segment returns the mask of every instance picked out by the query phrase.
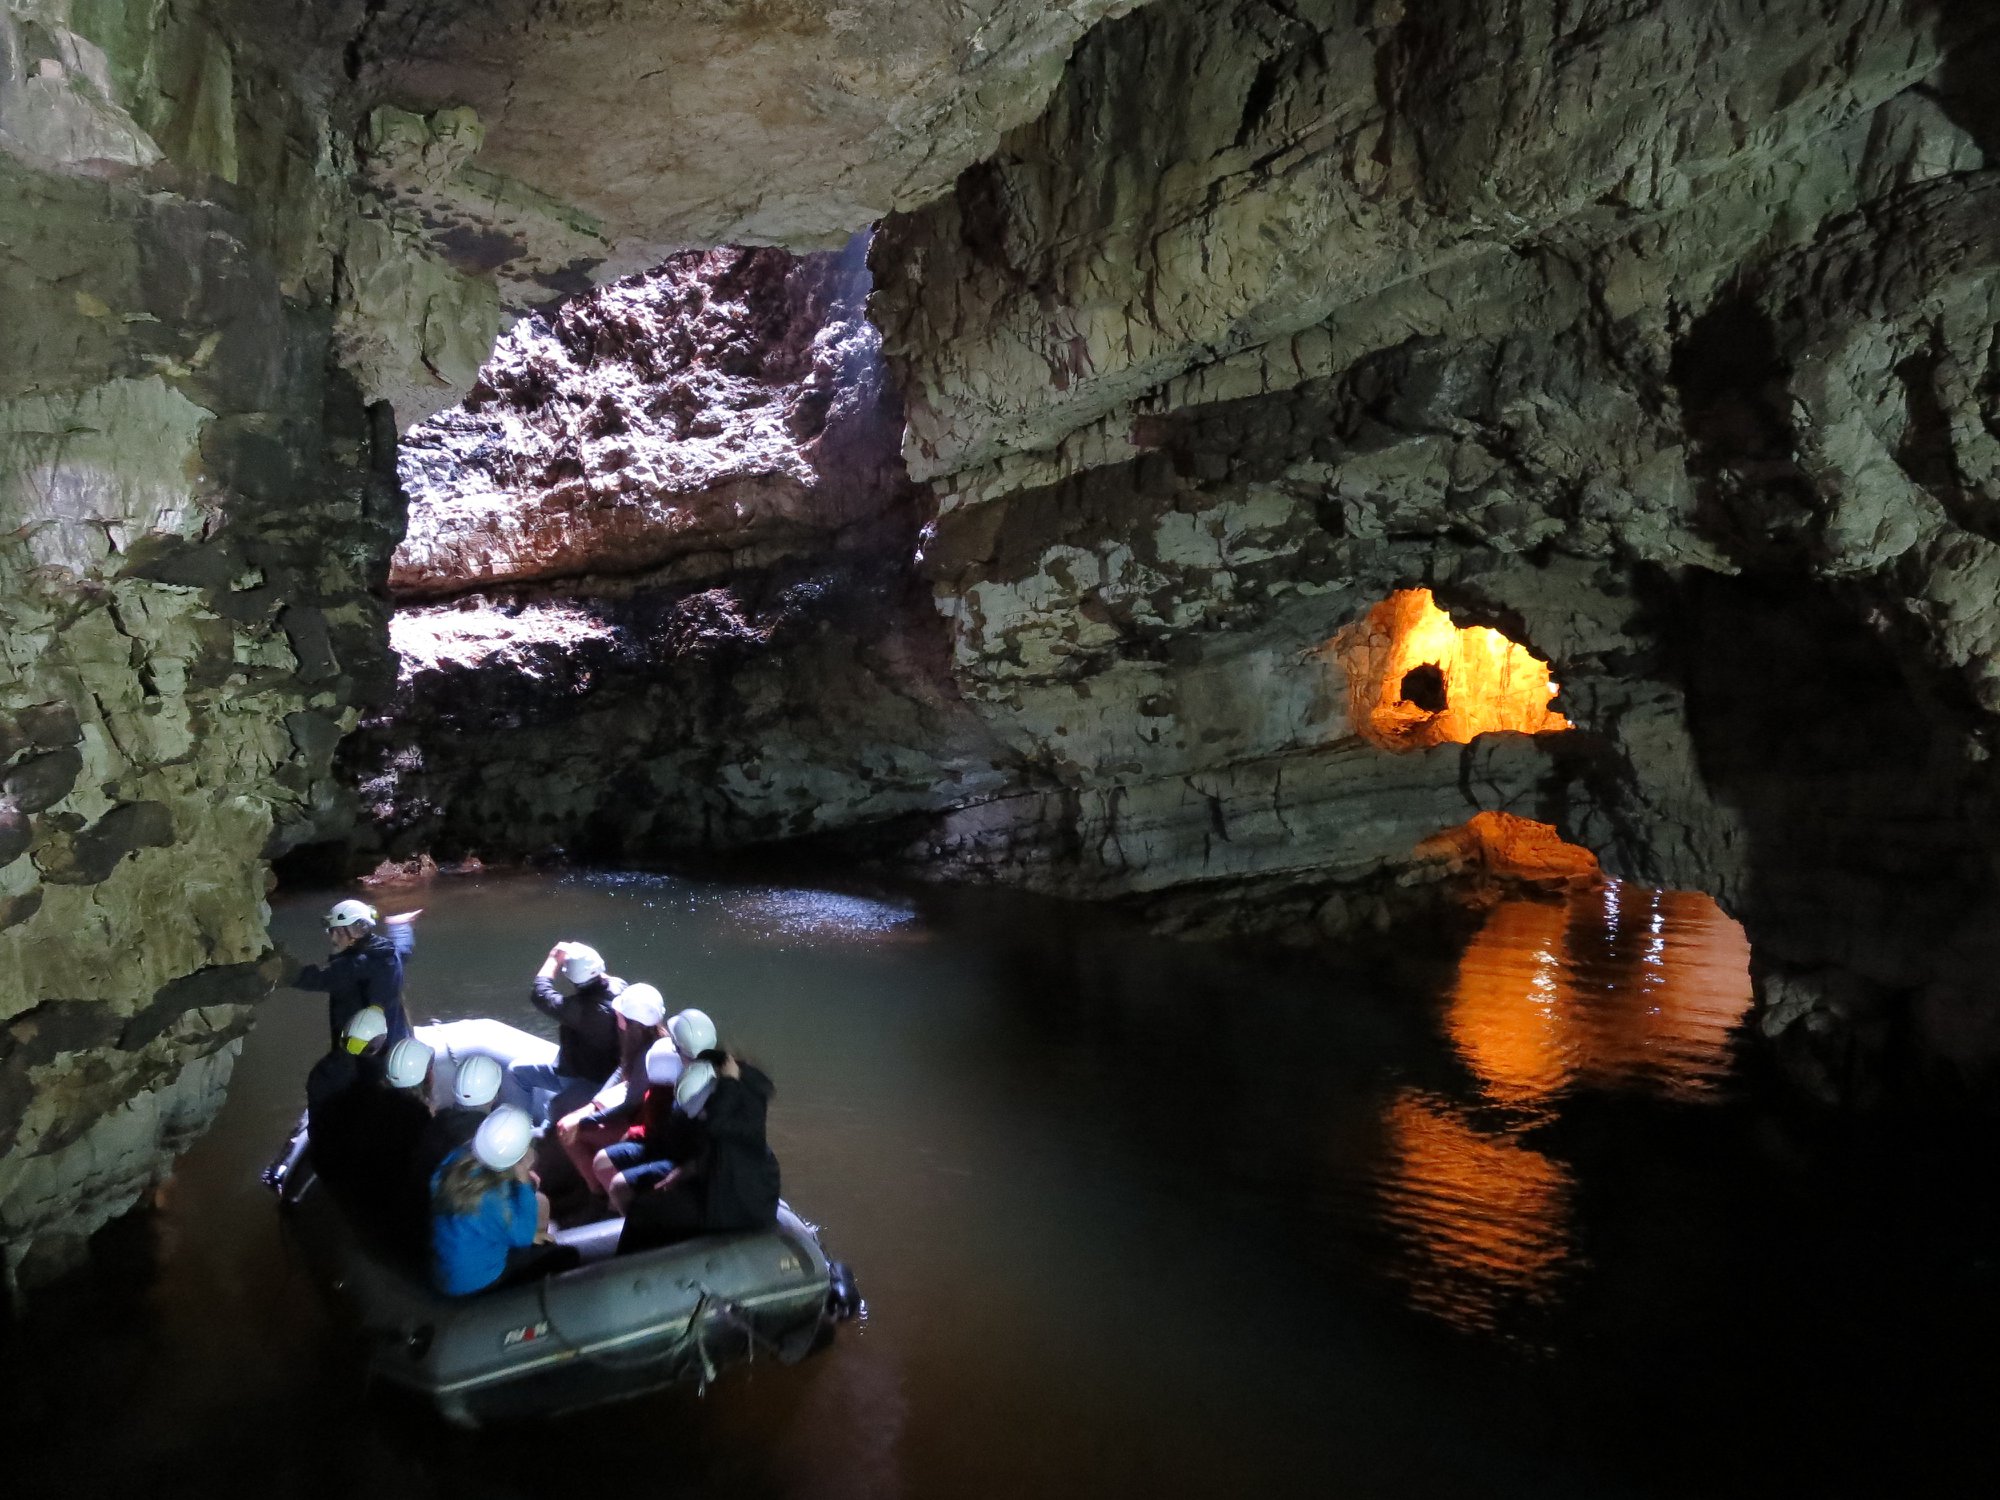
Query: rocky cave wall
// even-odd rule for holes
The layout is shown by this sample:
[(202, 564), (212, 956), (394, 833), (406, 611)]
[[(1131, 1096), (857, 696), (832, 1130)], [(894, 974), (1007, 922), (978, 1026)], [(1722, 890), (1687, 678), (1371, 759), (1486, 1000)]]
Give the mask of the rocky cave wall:
[(999, 781), (984, 733), (951, 692), (936, 615), (914, 566), (921, 500), (900, 459), (902, 414), (863, 308), (869, 285), (860, 239), (842, 251), (797, 256), (775, 248), (692, 252), (570, 303), (551, 320), (525, 323), (502, 341), (464, 405), (410, 431), (401, 454), (413, 521), (393, 563), (399, 691), (342, 751), (363, 812), (350, 848), (362, 858), (655, 858), (808, 836), (965, 801)]
[[(624, 857), (846, 829), (916, 869), (1134, 903), (1187, 930), (1341, 934), (1429, 877), (1418, 845), (1482, 810), (1553, 821), (1617, 873), (1719, 893), (1754, 937), (1765, 1028), (1812, 1087), (1849, 1095), (1901, 1056), (1930, 1078), (1987, 1079), (2000, 1042), (1983, 981), (1994, 886), (1996, 376), (1994, 8), (1977, 0), (1440, 0), (778, 5), (7, 0), (0, 21), (0, 769), (0, 1239), (9, 1275), (38, 1274), (139, 1193), (218, 1102), (235, 1038), (276, 974), (261, 907), (268, 859), (339, 831), (352, 806), (328, 770), (338, 740), (395, 691), (405, 707), (351, 749), (389, 853), (504, 837)], [(616, 384), (542, 430), (505, 379), (410, 450), (440, 490), (475, 481), (602, 521), (624, 561), (498, 545), (476, 525), (423, 533), (400, 577), (431, 623), (400, 686), (387, 648), (389, 555), (403, 527), (395, 433), (462, 396), (503, 324), (691, 246), (769, 243), (829, 251), (878, 216), (872, 311), (907, 414), (907, 474), (848, 486), (813, 415), (824, 329), (860, 330), (820, 265), (723, 296), (792, 367), (725, 369), (736, 312), (692, 319), (718, 339), (658, 411), (617, 296), (524, 332)], [(1416, 585), (1551, 662), (1571, 731), (1395, 753), (1357, 739), (1333, 639), (1397, 588)], [(761, 264), (732, 253), (681, 275), (713, 289)], [(478, 716), (439, 686), (454, 675), (481, 685)]]
[[(1718, 894), (1756, 938), (1763, 1024), (1799, 1079), (1829, 1097), (1864, 1093), (1892, 1055), (1958, 1082), (1985, 1076), (2000, 1051), (1976, 988), (1994, 880), (1988, 800), (1995, 468), (1993, 103), (1981, 87), (2000, 20), (1979, 6), (1555, 4), (1155, 3), (1091, 30), (1041, 117), (1010, 132), (933, 204), (889, 217), (873, 241), (874, 310), (907, 411), (904, 457), (925, 490), (914, 559), (936, 611), (847, 609), (739, 551), (675, 595), (721, 617), (598, 612), (595, 646), (547, 649), (501, 693), (433, 680), (432, 703), (507, 702), (499, 773), (405, 718), (374, 749), (375, 809), (403, 853), (452, 826), (446, 848), (651, 856), (845, 830), (850, 850), (940, 878), (995, 880), (1138, 907), (1172, 930), (1316, 941), (1391, 921), (1465, 866), (1441, 833), (1486, 812), (1551, 822), (1621, 875)], [(1362, 739), (1337, 642), (1396, 589), (1429, 586), (1463, 623), (1495, 625), (1553, 665), (1569, 730), (1401, 752)], [(555, 725), (573, 701), (621, 770), (608, 796)], [(889, 527), (845, 552), (900, 581), (907, 532)], [(580, 453), (584, 476), (540, 484), (526, 506), (630, 469)]]
[(691, 244), (750, 239), (836, 245), (880, 210), (921, 201), (1043, 104), (1076, 37), (1120, 0), (940, 7), (891, 3), (632, 7), (601, 0), (466, 5), (340, 0), (4, 0), (0, 34), (0, 939), (0, 1290), (66, 1264), (91, 1228), (136, 1199), (219, 1103), (237, 1038), (282, 964), (267, 949), (263, 900), (269, 858), (333, 828), (347, 805), (327, 769), (337, 741), (393, 684), (385, 577), (404, 509), (393, 473), (396, 432), (463, 396), (504, 322)]
[[(910, 853), (932, 870), (1016, 871), (1048, 889), (1088, 895), (1150, 893), (1207, 929), (1352, 922), (1346, 883), (1383, 868), (1472, 805), (1550, 820), (1620, 874), (1719, 894), (1757, 943), (1763, 1026), (1810, 1087), (1848, 1094), (1893, 1052), (1956, 1079), (1989, 1078), (2000, 1051), (1976, 984), (1995, 884), (1988, 743), (1995, 701), (1996, 289), (2000, 188), (1989, 78), (1999, 17), (1983, 6), (1354, 3), (1201, 5), (1163, 0), (1088, 36), (1050, 107), (930, 207), (890, 219), (875, 242), (876, 314), (910, 414), (905, 454), (940, 497), (925, 560), (953, 634), (954, 677), (998, 737), (1063, 783), (943, 816)], [(1395, 587), (1424, 583), (1465, 622), (1497, 623), (1552, 662), (1573, 731), (1390, 756), (1343, 737), (1320, 645)]]

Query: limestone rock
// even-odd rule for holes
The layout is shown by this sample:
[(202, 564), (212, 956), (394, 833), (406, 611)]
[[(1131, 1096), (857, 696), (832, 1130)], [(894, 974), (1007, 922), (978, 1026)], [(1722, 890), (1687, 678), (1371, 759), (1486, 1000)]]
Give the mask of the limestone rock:
[[(780, 0), (776, 4), (621, 7), (590, 0), (389, 1), (370, 5), (346, 48), (360, 90), (396, 110), (376, 131), (390, 192), (421, 206), (449, 247), (507, 278), (514, 305), (528, 305), (651, 265), (686, 246), (770, 244), (802, 249), (834, 248), (886, 212), (924, 202), (991, 149), (1000, 132), (1037, 114), (1077, 40), (1096, 20), (1128, 11), (1135, 0), (985, 0), (963, 7), (918, 0)], [(551, 224), (567, 222), (575, 258), (556, 266)]]
[(901, 411), (883, 380), (876, 335), (861, 313), (868, 285), (860, 242), (844, 253), (797, 258), (777, 249), (692, 253), (570, 304), (550, 322), (524, 321), (500, 344), (466, 405), (409, 433), (401, 457), (403, 484), (416, 497), (411, 528), (396, 556), (391, 583), (401, 596), (435, 596), (530, 580), (641, 573), (695, 553), (796, 550), (911, 507), (911, 491), (896, 455)]

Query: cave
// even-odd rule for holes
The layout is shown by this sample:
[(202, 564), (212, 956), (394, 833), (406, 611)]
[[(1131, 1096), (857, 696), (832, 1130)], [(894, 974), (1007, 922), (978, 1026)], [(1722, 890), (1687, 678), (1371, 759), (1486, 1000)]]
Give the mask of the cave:
[[(83, 1363), (144, 1408), (102, 1457), (126, 1490), (169, 1466), (157, 1434), (219, 1422), (201, 1393), (297, 1392), (298, 1363), (200, 1364), (255, 1316), (311, 1345), (269, 1262), (211, 1340), (200, 1288), (231, 1283), (251, 1136), (287, 1109), (315, 1030), (293, 985), (334, 890), (427, 916), (411, 995), (442, 1013), (527, 1004), (523, 944), (597, 921), (673, 985), (720, 984), (752, 1041), (789, 1066), (773, 1117), (801, 1194), (826, 1183), (905, 1299), (980, 1337), (990, 1365), (917, 1344), (886, 1311), (833, 1394), (781, 1387), (814, 1434), (850, 1395), (881, 1442), (731, 1465), (720, 1434), (768, 1429), (761, 1395), (694, 1429), (692, 1472), (712, 1489), (799, 1494), (815, 1464), (854, 1493), (1167, 1493), (1365, 1472), (1444, 1494), (1514, 1471), (1535, 1493), (1644, 1491), (1625, 1387), (1690, 1418), (1660, 1486), (1924, 1486), (1885, 1455), (1856, 1372), (1910, 1336), (1943, 1369), (1988, 1326), (1963, 1246), (1991, 1237), (1983, 1206), (1887, 1213), (1984, 1132), (2000, 1099), (2000, 757), (2000, 185), (1992, 85), (2000, 12), (1975, 0), (1568, 4), (1552, 0), (1105, 0), (628, 6), (588, 0), (9, 0), (0, 13), (0, 1302), (93, 1329)], [(1193, 1184), (1256, 1227), (1241, 1319), (1191, 1312), (1188, 1348), (1246, 1383), (1197, 1408), (1206, 1381), (1101, 1293), (1171, 1244), (1198, 1286), (1232, 1261)], [(1070, 1410), (1159, 1412), (1160, 1445), (953, 1443), (968, 1412), (1046, 1431)], [(1499, 1378), (1467, 1454), (1419, 1440), (1462, 1355)], [(390, 1490), (436, 1458), (400, 1428), (342, 1458), (345, 1487)], [(1354, 1356), (1387, 1394), (1279, 1335), (1300, 1315), (1325, 1349), (1363, 1328), (1407, 1353)], [(1825, 1245), (1850, 1246), (1876, 1321), (1815, 1315), (1840, 1303)], [(906, 1245), (996, 1280), (982, 1305), (916, 1276)], [(1960, 1391), (1894, 1414), (1961, 1458)], [(78, 1438), (61, 1407), (28, 1388), (17, 1420)], [(1237, 1417), (1260, 1464), (1248, 1480), (1216, 1456)], [(257, 1441), (277, 1488), (327, 1482)], [(1650, 1258), (1647, 1222), (1684, 1227), (1688, 1256)], [(1355, 1419), (1336, 1434), (1300, 1419), (1300, 1392)], [(166, 1329), (156, 1376), (119, 1326)], [(45, 1441), (14, 1482), (67, 1481)], [(1714, 1416), (1775, 1402), (1768, 1434)], [(1030, 1314), (1069, 1314), (1085, 1352)], [(1306, 1315), (1281, 1289), (1334, 1288)]]

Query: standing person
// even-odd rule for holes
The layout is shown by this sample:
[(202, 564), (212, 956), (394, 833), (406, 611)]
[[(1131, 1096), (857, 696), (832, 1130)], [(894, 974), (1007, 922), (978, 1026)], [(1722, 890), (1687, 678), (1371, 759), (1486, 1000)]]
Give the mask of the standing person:
[(457, 1063), (450, 1102), (436, 1112), (425, 1127), (418, 1144), (413, 1173), (427, 1194), (431, 1178), (449, 1154), (469, 1143), (494, 1106), (506, 1072), (494, 1057), (475, 1053)]
[(593, 1171), (593, 1159), (601, 1148), (621, 1139), (638, 1116), (646, 1078), (646, 1058), (654, 1044), (668, 1039), (663, 995), (651, 984), (636, 983), (628, 985), (612, 1002), (620, 1045), (620, 1061), (617, 1069), (587, 1104), (558, 1120), (556, 1131), (560, 1142), (582, 1181), (596, 1194), (602, 1195), (602, 1186)]
[(551, 1242), (548, 1237), (549, 1204), (536, 1187), (530, 1165), (534, 1126), (526, 1111), (501, 1105), (482, 1123), (470, 1144), (452, 1152), (434, 1176), (431, 1186), (431, 1269), (433, 1286), (444, 1295), (458, 1296), (567, 1269), (581, 1263), (577, 1250)]
[(678, 1165), (651, 1190), (635, 1193), (617, 1249), (622, 1254), (669, 1244), (700, 1234), (765, 1227), (774, 1221), (780, 1193), (779, 1167), (764, 1135), (768, 1105), (775, 1091), (770, 1079), (758, 1068), (716, 1049), (687, 1066), (676, 1089), (677, 1109), (704, 1128), (705, 1139), (694, 1159)]
[[(546, 1120), (558, 1099), (599, 1089), (619, 1066), (620, 1054), (617, 1020), (610, 1003), (624, 990), (624, 981), (608, 974), (602, 957), (589, 945), (564, 941), (553, 945), (534, 978), (531, 999), (536, 1008), (558, 1024), (558, 1057), (553, 1065), (515, 1063), (509, 1070), (509, 1102), (528, 1110), (536, 1121)], [(571, 987), (567, 995), (556, 984), (558, 972)]]
[(411, 1029), (403, 1006), (404, 962), (414, 947), (413, 923), (422, 908), (381, 919), (375, 908), (355, 899), (338, 902), (325, 915), (324, 924), (332, 952), (327, 964), (303, 966), (291, 981), (292, 988), (329, 994), (330, 1044), (337, 1049), (350, 1018), (366, 1006), (380, 1007), (388, 1022), (390, 1043), (410, 1035)]

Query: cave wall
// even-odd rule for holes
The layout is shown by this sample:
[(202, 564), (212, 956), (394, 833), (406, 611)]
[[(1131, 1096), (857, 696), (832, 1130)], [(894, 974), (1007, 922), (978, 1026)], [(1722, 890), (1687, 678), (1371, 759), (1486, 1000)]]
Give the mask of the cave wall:
[[(910, 412), (905, 456), (940, 497), (925, 564), (952, 635), (954, 678), (999, 739), (1060, 783), (941, 816), (908, 851), (927, 867), (1138, 899), (1202, 930), (1343, 930), (1417, 840), (1479, 807), (1550, 819), (1621, 875), (1717, 893), (1758, 941), (1763, 1024), (1809, 1085), (1831, 1096), (1897, 1049), (1954, 1079), (1989, 1075), (2000, 1054), (1967, 984), (1989, 903), (1993, 582), (1996, 181), (1987, 72), (2000, 19), (1982, 6), (1361, 3), (1199, 5), (1163, 0), (1086, 37), (1050, 106), (929, 207), (889, 219), (875, 241), (876, 315)], [(1496, 623), (1552, 662), (1573, 732), (1391, 756), (1354, 743), (1330, 694), (1325, 642), (1395, 587), (1422, 583), (1467, 623)], [(1841, 716), (1809, 678), (1843, 669), (1861, 645), (1758, 657), (1683, 629), (1710, 579), (1746, 579), (1735, 608), (1814, 611), (1870, 644), (1865, 692), (1895, 663), (1899, 705)], [(1800, 791), (1778, 792), (1782, 754), (1743, 764), (1743, 716), (1691, 708), (1761, 695), (1800, 751)], [(1893, 750), (1839, 755), (1828, 748), (1890, 717), (1903, 727)]]
[(201, 8), (11, 0), (0, 20), (0, 584), (0, 1239), (8, 1275), (62, 1262), (87, 1233), (133, 1200), (219, 1105), (237, 1042), (272, 978), (262, 909), (267, 849), (328, 785), (329, 759), (359, 700), (382, 685), (384, 609), (372, 590), (401, 511), (386, 463), (394, 440), (328, 358), (334, 238), (344, 196), (328, 133), (304, 81), (271, 64), (233, 19)]
[(264, 938), (268, 860), (343, 825), (352, 805), (328, 769), (338, 740), (393, 687), (385, 575), (404, 517), (394, 466), (396, 433), (464, 396), (503, 326), (671, 252), (728, 238), (837, 245), (882, 209), (921, 202), (1046, 99), (1077, 36), (1125, 0), (1063, 4), (632, 7), (600, 0), (463, 6), (347, 0), (5, 0), (0, 28), (0, 741), (0, 1280), (35, 1279), (67, 1263), (91, 1229), (140, 1195), (218, 1104), (236, 1039), (283, 964)]
[[(1757, 940), (1763, 1024), (1812, 1085), (1833, 1095), (1898, 1051), (1951, 1080), (1983, 1079), (2000, 1051), (1986, 1000), (1996, 619), (1995, 11), (1973, 0), (1520, 0), (782, 5), (6, 0), (0, 27), (0, 1236), (9, 1276), (39, 1274), (146, 1186), (219, 1100), (234, 1042), (277, 973), (261, 910), (268, 859), (352, 816), (331, 761), (341, 737), (399, 691), (420, 734), (362, 736), (349, 764), (393, 854), (514, 820), (520, 841), (629, 856), (859, 827), (916, 869), (1138, 903), (1188, 930), (1333, 935), (1382, 918), (1427, 871), (1421, 842), (1483, 809), (1553, 820), (1620, 874), (1717, 892)], [(388, 559), (404, 524), (395, 434), (464, 395), (503, 324), (691, 246), (760, 241), (829, 249), (885, 211), (871, 255), (882, 350), (904, 404), (906, 472), (837, 490), (797, 452), (664, 486), (609, 424), (571, 435), (578, 474), (514, 477), (542, 497), (645, 523), (662, 498), (712, 496), (699, 524), (635, 569), (558, 556), (484, 569), (478, 596), (424, 582), (433, 681), (392, 681)], [(1572, 731), (1394, 754), (1356, 741), (1332, 639), (1393, 589), (1424, 583), (1463, 621), (1497, 625), (1553, 664)], [(1847, 756), (1815, 674), (1874, 684), (1878, 748)], [(762, 419), (699, 392), (688, 414), (751, 433)], [(810, 409), (805, 374), (768, 383), (781, 411)], [(455, 673), (484, 699), (471, 716), (436, 684)], [(579, 714), (613, 755), (576, 755)], [(576, 325), (616, 344), (621, 314)]]

